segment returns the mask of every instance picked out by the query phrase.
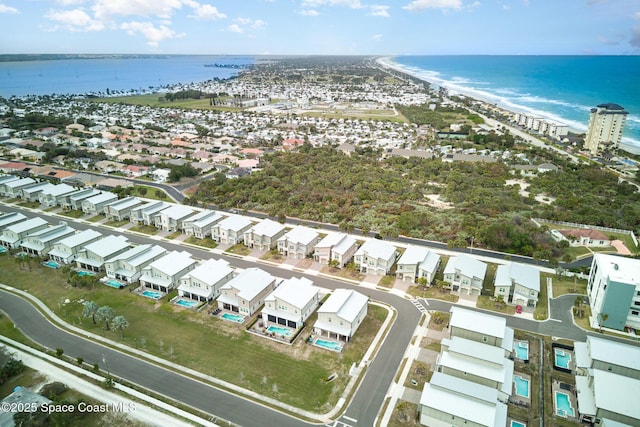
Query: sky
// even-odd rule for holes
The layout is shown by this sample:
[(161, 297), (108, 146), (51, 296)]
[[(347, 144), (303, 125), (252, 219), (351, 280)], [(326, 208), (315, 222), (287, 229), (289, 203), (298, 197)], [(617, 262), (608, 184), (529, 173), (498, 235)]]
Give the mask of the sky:
[(587, 54), (640, 54), (640, 0), (199, 0), (0, 0), (0, 54), (39, 53), (147, 54), (194, 54), (307, 55), (311, 54), (368, 55), (439, 55), (484, 54), (490, 55)]

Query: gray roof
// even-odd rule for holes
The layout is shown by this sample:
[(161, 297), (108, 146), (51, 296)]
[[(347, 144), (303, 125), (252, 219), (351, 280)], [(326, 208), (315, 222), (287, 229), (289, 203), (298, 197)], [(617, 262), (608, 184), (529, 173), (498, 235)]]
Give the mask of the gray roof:
[(108, 206), (109, 208), (113, 208), (119, 210), (126, 209), (131, 207), (136, 206), (143, 202), (141, 202), (141, 200), (136, 197), (127, 197), (122, 199), (121, 199), (109, 204)]
[(15, 223), (24, 219), (26, 219), (26, 216), (19, 212), (11, 212), (4, 214), (0, 215), (0, 229)]
[(113, 193), (109, 192), (103, 192), (102, 194), (98, 194), (84, 200), (83, 203), (88, 203), (96, 205), (102, 203), (107, 202), (111, 200), (117, 199), (117, 195)]
[(37, 182), (32, 178), (21, 178), (23, 179), (8, 181), (10, 182), (5, 182), (3, 185), (7, 188), (15, 189), (16, 188), (20, 188)]
[(35, 217), (27, 220), (10, 226), (5, 229), (9, 230), (19, 234), (37, 227), (48, 224), (47, 221), (39, 217)]
[(495, 282), (495, 286), (511, 287), (513, 282), (531, 290), (540, 291), (540, 271), (534, 267), (523, 264), (511, 262), (507, 264), (498, 266), (496, 271)]

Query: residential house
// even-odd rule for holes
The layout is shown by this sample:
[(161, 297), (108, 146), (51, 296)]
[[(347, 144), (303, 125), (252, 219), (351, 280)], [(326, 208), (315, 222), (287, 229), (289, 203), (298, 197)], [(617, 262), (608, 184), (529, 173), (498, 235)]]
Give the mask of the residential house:
[(357, 249), (357, 243), (354, 237), (345, 233), (331, 233), (318, 242), (314, 250), (314, 260), (322, 264), (329, 264), (329, 262), (334, 260), (337, 262), (337, 266), (342, 268), (351, 261)]
[(68, 226), (66, 222), (60, 222), (60, 225), (53, 226), (36, 231), (26, 236), (23, 240), (21, 246), (22, 250), (30, 255), (38, 256), (42, 257), (47, 255), (52, 250), (55, 243), (75, 233), (74, 229)]
[[(34, 424), (38, 424), (38, 422), (19, 422), (16, 424), (14, 417), (17, 411), (8, 410), (10, 408), (28, 408), (31, 413), (41, 410), (52, 404), (51, 400), (22, 386), (16, 386), (13, 391), (1, 400), (0, 401), (0, 407), (4, 408), (0, 413), (0, 426), (5, 427), (13, 427), (17, 425)], [(33, 418), (25, 417), (31, 420)], [(33, 414), (35, 419), (36, 418), (35, 414)]]
[(367, 274), (385, 275), (389, 273), (398, 256), (398, 252), (394, 246), (387, 242), (375, 239), (370, 239), (365, 242), (356, 252), (354, 256), (354, 263), (359, 266), (361, 272)]
[(97, 272), (102, 270), (106, 261), (115, 256), (129, 249), (130, 244), (127, 238), (121, 235), (116, 236), (110, 235), (87, 245), (79, 251), (76, 257), (76, 264), (79, 269)]
[(44, 206), (51, 207), (58, 206), (63, 198), (67, 195), (74, 193), (76, 190), (75, 188), (67, 184), (63, 183), (47, 187), (39, 193), (38, 198), (39, 202)]
[(166, 294), (177, 286), (179, 279), (187, 273), (195, 269), (197, 265), (197, 261), (193, 259), (190, 253), (185, 251), (173, 251), (166, 254), (162, 257), (154, 261), (142, 270), (142, 273), (139, 279), (141, 285), (146, 288), (162, 292)]
[(567, 241), (571, 247), (585, 246), (590, 247), (606, 247), (611, 246), (611, 239), (600, 231), (588, 228), (582, 229), (568, 229), (552, 230), (551, 233), (556, 241)]
[(44, 219), (37, 217), (29, 219), (7, 226), (2, 232), (0, 236), (0, 245), (1, 245), (9, 249), (14, 249), (19, 247), (26, 236), (33, 233), (48, 228), (48, 223)]
[(226, 283), (221, 288), (221, 293), (217, 300), (219, 309), (235, 312), (245, 316), (251, 316), (263, 305), (265, 297), (274, 289), (276, 279), (270, 274), (258, 268), (248, 268)]
[(355, 333), (367, 314), (368, 304), (368, 297), (354, 290), (342, 289), (335, 289), (320, 307), (317, 311), (317, 320), (314, 325), (313, 332), (317, 335), (348, 342)]
[(277, 240), (284, 235), (286, 230), (284, 225), (269, 219), (264, 219), (259, 222), (244, 232), (244, 243), (247, 247), (263, 251), (271, 250), (277, 246)]
[(192, 299), (204, 302), (209, 302), (216, 298), (220, 295), (220, 289), (224, 284), (233, 278), (234, 272), (227, 261), (220, 259), (209, 259), (199, 264), (194, 270), (189, 272), (179, 280), (178, 293), (181, 297)]
[(216, 223), (220, 221), (223, 217), (220, 213), (212, 210), (204, 210), (188, 218), (183, 221), (184, 233), (195, 237), (201, 239), (212, 235), (212, 230)]
[(46, 190), (48, 191), (56, 186), (55, 185), (45, 181), (46, 182), (38, 182), (28, 186), (24, 187), (20, 190), (20, 196), (24, 201), (29, 202), (39, 202), (39, 194)]
[(575, 381), (577, 393), (577, 403), (580, 422), (596, 426), (635, 426), (640, 425), (640, 406), (637, 402), (640, 391), (640, 348), (635, 345), (594, 336), (587, 336), (586, 342), (576, 342), (574, 348), (576, 367)]
[(100, 191), (93, 188), (85, 188), (76, 191), (64, 197), (61, 206), (66, 210), (81, 210), (83, 201), (92, 197), (100, 194)]
[(427, 248), (420, 246), (409, 245), (399, 259), (397, 263), (396, 275), (397, 279), (414, 283), (418, 278), (424, 278), (426, 284), (432, 283), (440, 265), (441, 259), (439, 255)]
[(587, 288), (594, 326), (624, 331), (626, 327), (635, 330), (640, 329), (640, 260), (612, 255), (596, 253), (593, 258)]
[(142, 201), (136, 197), (127, 197), (115, 201), (109, 204), (104, 207), (104, 212), (106, 216), (107, 220), (120, 221), (130, 218), (131, 213), (132, 209), (142, 205)]
[(301, 259), (311, 255), (316, 245), (320, 239), (318, 234), (315, 230), (301, 226), (296, 226), (277, 240), (278, 251), (284, 256), (288, 257)]
[(123, 170), (128, 176), (136, 178), (142, 176), (147, 175), (149, 168), (146, 166), (131, 165), (127, 165)]
[(104, 192), (81, 201), (81, 209), (85, 214), (94, 215), (102, 214), (104, 211), (104, 207), (118, 199), (117, 195), (113, 193), (109, 192)]
[(137, 207), (131, 210), (130, 216), (131, 222), (138, 225), (139, 224), (150, 226), (151, 225), (155, 225), (157, 218), (159, 218), (161, 211), (171, 206), (169, 203), (161, 201), (153, 201)]
[(142, 273), (142, 270), (150, 264), (166, 254), (167, 250), (158, 245), (142, 244), (131, 248), (107, 260), (104, 264), (105, 271), (107, 277), (129, 284), (137, 281)]
[(26, 216), (19, 212), (8, 212), (10, 213), (0, 214), (0, 231), (7, 227), (26, 219)]
[(170, 232), (181, 231), (183, 228), (183, 221), (194, 214), (193, 208), (184, 205), (172, 204), (167, 208), (159, 212), (159, 214), (155, 220), (155, 226), (164, 231)]
[(15, 180), (11, 180), (5, 181), (2, 185), (2, 195), (6, 197), (12, 198), (16, 198), (21, 197), (21, 190), (29, 186), (38, 183), (32, 178), (26, 177), (28, 178), (22, 178)]
[(238, 215), (231, 215), (215, 224), (212, 229), (212, 238), (217, 242), (224, 244), (234, 245), (244, 241), (244, 233), (252, 227), (253, 223), (246, 217)]
[(302, 327), (304, 323), (319, 305), (319, 288), (313, 285), (312, 281), (306, 278), (298, 278), (292, 277), (281, 284), (265, 298), (264, 305), (262, 312), (262, 318), (266, 328), (270, 325), (280, 325), (295, 329)]
[(102, 234), (97, 231), (90, 229), (88, 229), (69, 236), (55, 243), (52, 249), (48, 254), (50, 259), (61, 264), (70, 264), (75, 260), (80, 250), (86, 245), (96, 241), (102, 237)]
[(461, 254), (450, 258), (445, 268), (443, 276), (445, 282), (450, 283), (452, 292), (462, 293), (463, 292), (469, 295), (480, 295), (487, 268), (487, 264), (465, 254)]
[(506, 326), (506, 319), (501, 317), (495, 316), (458, 307), (451, 307), (450, 312), (451, 316), (449, 324), (450, 334), (450, 338), (458, 336), (459, 337), (502, 348), (505, 353), (505, 357), (509, 356), (513, 350), (514, 330)]
[(21, 179), (17, 176), (13, 175), (0, 175), (0, 196), (4, 196), (6, 191), (5, 188), (5, 184), (11, 182), (20, 180)]
[(532, 266), (512, 262), (497, 267), (494, 284), (496, 297), (502, 296), (504, 301), (512, 304), (534, 308), (537, 304), (540, 290), (540, 271)]

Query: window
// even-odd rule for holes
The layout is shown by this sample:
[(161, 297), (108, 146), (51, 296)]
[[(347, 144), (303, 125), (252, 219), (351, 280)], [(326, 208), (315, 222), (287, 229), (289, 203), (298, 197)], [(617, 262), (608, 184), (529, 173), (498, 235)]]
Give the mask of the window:
[[(488, 340), (487, 336), (483, 336), (483, 339), (482, 339), (485, 344)], [(466, 373), (465, 374), (466, 376)]]
[(636, 310), (632, 310), (631, 314), (633, 315), (637, 315), (635, 316), (639, 315), (640, 312)]

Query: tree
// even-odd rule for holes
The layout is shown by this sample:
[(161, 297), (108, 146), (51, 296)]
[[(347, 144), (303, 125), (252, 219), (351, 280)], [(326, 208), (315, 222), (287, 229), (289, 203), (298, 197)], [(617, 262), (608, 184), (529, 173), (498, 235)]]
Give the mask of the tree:
[(120, 315), (115, 317), (114, 317), (112, 321), (112, 325), (114, 329), (119, 330), (121, 338), (123, 338), (123, 329), (128, 327), (129, 326), (128, 322), (125, 318), (125, 317)]
[(583, 312), (582, 308), (583, 302), (583, 297), (581, 296), (577, 296), (574, 302), (575, 313), (581, 318), (583, 317)]
[(600, 322), (599, 326), (600, 332), (602, 332), (602, 328), (605, 322), (608, 320), (609, 316), (607, 313), (601, 313), (600, 316), (601, 321)]
[(138, 193), (139, 195), (144, 197), (147, 193), (147, 191), (148, 191), (146, 187), (139, 187), (138, 189)]
[(83, 310), (82, 315), (84, 317), (91, 317), (92, 320), (94, 325), (97, 323), (96, 318), (97, 313), (99, 309), (99, 307), (95, 302), (91, 301), (85, 301)]
[(113, 318), (115, 314), (114, 310), (109, 306), (105, 305), (106, 306), (102, 306), (97, 310), (96, 315), (99, 321), (100, 320), (104, 320), (105, 324), (106, 330), (110, 330), (110, 326), (109, 323)]

